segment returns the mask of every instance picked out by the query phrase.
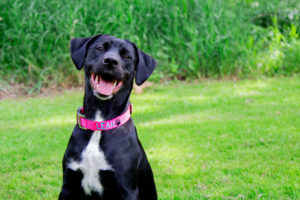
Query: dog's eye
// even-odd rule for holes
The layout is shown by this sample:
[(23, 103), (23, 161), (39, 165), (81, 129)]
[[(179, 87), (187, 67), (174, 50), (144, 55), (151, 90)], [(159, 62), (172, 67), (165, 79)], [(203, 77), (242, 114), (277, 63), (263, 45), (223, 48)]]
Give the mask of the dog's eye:
[(127, 53), (125, 53), (124, 56), (124, 58), (129, 59), (131, 59), (131, 56)]
[(96, 50), (101, 52), (104, 51), (104, 47), (100, 46), (95, 48), (97, 49)]

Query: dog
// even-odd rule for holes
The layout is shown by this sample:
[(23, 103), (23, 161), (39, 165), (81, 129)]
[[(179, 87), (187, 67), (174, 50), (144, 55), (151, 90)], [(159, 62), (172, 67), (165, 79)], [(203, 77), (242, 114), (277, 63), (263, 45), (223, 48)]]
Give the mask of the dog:
[(103, 34), (90, 37), (77, 38), (71, 39), (70, 48), (71, 57), (78, 71), (83, 68), (85, 73), (85, 89), (83, 107), (77, 110), (77, 123), (74, 128), (63, 158), (63, 182), (61, 191), (59, 195), (59, 200), (93, 199), (106, 200), (116, 200), (120, 199), (125, 200), (152, 200), (157, 199), (157, 193), (152, 170), (148, 161), (144, 150), (138, 138), (135, 125), (130, 117), (132, 110), (132, 106), (129, 100), (133, 86), (134, 80), (137, 85), (143, 84), (153, 72), (156, 66), (156, 62), (153, 58), (142, 51), (133, 43), (127, 40), (119, 39), (109, 35)]

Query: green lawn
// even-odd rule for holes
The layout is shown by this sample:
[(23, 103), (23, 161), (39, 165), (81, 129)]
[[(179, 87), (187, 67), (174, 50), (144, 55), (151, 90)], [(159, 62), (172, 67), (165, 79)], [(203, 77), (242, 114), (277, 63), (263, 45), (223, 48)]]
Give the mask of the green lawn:
[[(205, 81), (193, 84), (173, 83), (163, 85), (157, 84), (138, 95), (134, 94), (131, 99), (134, 105), (134, 111), (133, 118), (137, 127), (140, 139), (146, 151), (154, 172), (159, 198), (160, 199), (300, 199), (300, 78), (296, 78), (286, 78), (247, 80), (238, 82), (228, 81)], [(43, 97), (0, 101), (0, 196), (0, 200), (15, 199), (56, 199), (59, 193), (62, 181), (61, 160), (73, 127), (76, 122), (75, 116), (77, 107), (82, 105), (83, 92), (67, 92), (53, 97)]]

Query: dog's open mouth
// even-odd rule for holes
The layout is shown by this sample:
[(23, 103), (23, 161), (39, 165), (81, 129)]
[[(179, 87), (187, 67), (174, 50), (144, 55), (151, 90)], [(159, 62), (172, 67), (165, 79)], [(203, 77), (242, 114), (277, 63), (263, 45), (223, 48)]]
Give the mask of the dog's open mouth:
[(102, 75), (96, 74), (92, 72), (91, 74), (90, 81), (92, 86), (94, 90), (94, 92), (97, 92), (97, 96), (103, 99), (107, 99), (112, 97), (112, 95), (119, 91), (119, 90), (122, 85), (122, 81), (118, 81), (111, 76), (109, 75)]

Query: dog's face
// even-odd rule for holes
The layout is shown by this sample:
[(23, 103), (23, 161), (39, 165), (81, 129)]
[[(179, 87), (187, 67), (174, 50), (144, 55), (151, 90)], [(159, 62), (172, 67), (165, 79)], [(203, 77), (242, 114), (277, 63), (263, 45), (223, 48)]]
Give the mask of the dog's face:
[(129, 41), (120, 39), (107, 35), (97, 35), (97, 36), (85, 38), (75, 38), (71, 40), (71, 57), (78, 70), (84, 67), (86, 78), (86, 84), (90, 84), (94, 95), (101, 100), (109, 100), (121, 90), (127, 88), (130, 83), (132, 83), (134, 76), (136, 79), (136, 83), (140, 85), (151, 75), (156, 65), (155, 60), (137, 48), (134, 44)]
[(93, 90), (94, 95), (103, 100), (111, 98), (115, 94), (120, 90), (122, 86), (126, 85), (133, 78), (134, 70), (134, 65), (136, 61), (135, 51), (133, 45), (127, 41), (119, 39), (109, 36), (103, 36), (97, 38), (89, 45), (84, 65), (85, 67), (85, 73)]

